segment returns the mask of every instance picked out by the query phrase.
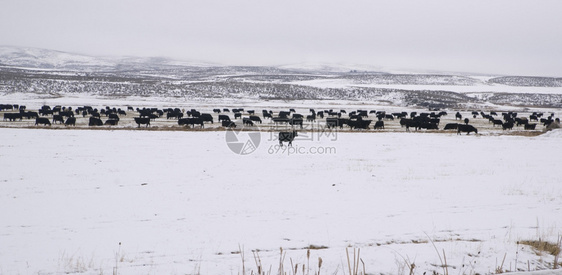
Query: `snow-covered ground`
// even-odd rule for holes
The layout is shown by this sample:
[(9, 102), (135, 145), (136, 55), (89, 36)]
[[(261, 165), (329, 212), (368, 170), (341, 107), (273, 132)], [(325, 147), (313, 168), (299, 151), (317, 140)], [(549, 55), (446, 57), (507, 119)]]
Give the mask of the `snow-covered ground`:
[[(277, 140), (268, 133), (260, 133), (261, 141), (255, 152), (244, 156), (233, 153), (225, 140), (226, 132), (12, 129), (4, 128), (0, 130), (0, 245), (0, 274), (53, 274), (74, 273), (97, 274), (239, 274), (257, 272), (260, 260), (264, 270), (276, 274), (281, 263), (288, 274), (297, 264), (298, 274), (318, 271), (318, 258), (322, 258), (321, 274), (348, 274), (346, 247), (353, 262), (353, 251), (360, 252), (359, 270), (372, 274), (408, 274), (408, 264), (415, 264), (415, 274), (430, 272), (457, 274), (493, 273), (499, 268), (503, 271), (549, 269), (554, 257), (517, 243), (525, 239), (556, 241), (561, 233), (562, 195), (560, 164), (562, 133), (559, 129), (536, 137), (410, 133), (334, 133), (330, 136), (311, 133), (295, 141), (291, 150), (275, 147)], [(309, 247), (313, 248), (309, 259), (306, 252)]]

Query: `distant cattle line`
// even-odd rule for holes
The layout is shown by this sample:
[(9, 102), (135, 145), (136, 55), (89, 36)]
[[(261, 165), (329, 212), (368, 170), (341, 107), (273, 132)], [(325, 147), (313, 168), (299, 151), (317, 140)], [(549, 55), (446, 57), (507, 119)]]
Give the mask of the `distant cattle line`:
[(455, 115), (455, 123), (447, 123), (441, 128), (441, 119), (449, 115), (446, 111), (434, 110), (426, 112), (395, 112), (389, 113), (379, 110), (354, 110), (350, 111), (343, 109), (338, 110), (330, 109), (321, 110), (309, 109), (305, 114), (299, 113), (294, 109), (281, 110), (277, 111), (262, 109), (261, 113), (243, 108), (216, 108), (206, 113), (196, 109), (187, 110), (178, 108), (135, 108), (128, 106), (122, 109), (108, 106), (99, 109), (89, 106), (69, 107), (44, 105), (36, 111), (28, 111), (26, 106), (15, 104), (0, 104), (0, 112), (3, 112), (3, 122), (12, 122), (35, 119), (34, 127), (48, 127), (55, 123), (69, 127), (76, 126), (78, 116), (87, 121), (87, 125), (92, 128), (103, 126), (116, 126), (125, 119), (135, 123), (138, 128), (143, 127), (147, 128), (156, 121), (177, 121), (177, 126), (192, 129), (204, 129), (206, 125), (212, 125), (216, 129), (230, 129), (242, 126), (256, 130), (260, 128), (252, 128), (257, 125), (282, 126), (297, 131), (315, 130), (307, 126), (314, 125), (325, 130), (367, 130), (380, 131), (385, 130), (385, 124), (399, 120), (399, 124), (406, 132), (423, 130), (453, 130), (459, 134), (463, 132), (469, 133), (478, 133), (478, 128), (468, 123), (474, 119), (485, 119), (492, 126), (507, 130), (519, 127), (524, 130), (538, 130), (537, 125), (541, 127), (559, 127), (560, 119), (556, 118), (554, 113), (546, 114), (538, 112), (529, 112), (528, 116), (520, 115), (516, 112), (496, 112), (470, 111), (463, 116), (458, 110)]

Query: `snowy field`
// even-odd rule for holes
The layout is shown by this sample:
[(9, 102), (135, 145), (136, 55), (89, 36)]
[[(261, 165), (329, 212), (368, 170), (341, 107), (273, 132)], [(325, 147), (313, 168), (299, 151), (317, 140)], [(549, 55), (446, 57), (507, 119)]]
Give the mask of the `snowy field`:
[(322, 258), (321, 274), (349, 274), (346, 247), (353, 262), (353, 252), (360, 253), (359, 270), (372, 274), (408, 274), (411, 264), (415, 264), (414, 273), (485, 274), (503, 271), (551, 269), (555, 257), (517, 243), (522, 240), (546, 240), (555, 243), (562, 232), (562, 175), (560, 169), (562, 131), (556, 130), (534, 137), (500, 135), (496, 136), (419, 133), (339, 133), (294, 140), (293, 150), (275, 148), (277, 141), (268, 133), (260, 133), (261, 142), (254, 152), (244, 156), (233, 153), (226, 142), (224, 131), (200, 132), (193, 131), (75, 130), (21, 129), (1, 128), (0, 133), (0, 210), (0, 274), (244, 274), (257, 273), (260, 263), (266, 273), (276, 274), (281, 266), (290, 275), (296, 265), (299, 275), (319, 271), (318, 259)]

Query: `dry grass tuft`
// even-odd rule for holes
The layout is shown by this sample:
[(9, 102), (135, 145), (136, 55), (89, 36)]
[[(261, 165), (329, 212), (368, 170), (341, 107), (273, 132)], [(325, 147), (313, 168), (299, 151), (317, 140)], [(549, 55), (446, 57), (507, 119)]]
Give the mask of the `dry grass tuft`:
[(528, 245), (532, 247), (536, 250), (540, 252), (545, 252), (553, 256), (557, 256), (561, 251), (560, 243), (553, 243), (545, 241), (540, 240), (523, 240), (519, 242), (521, 244)]

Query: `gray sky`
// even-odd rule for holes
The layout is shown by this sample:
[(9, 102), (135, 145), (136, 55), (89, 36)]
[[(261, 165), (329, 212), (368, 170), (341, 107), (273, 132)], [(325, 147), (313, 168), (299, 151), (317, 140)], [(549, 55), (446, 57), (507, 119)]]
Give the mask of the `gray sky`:
[(457, 1), (452, 0), (440, 1), (371, 1), (241, 0), (203, 0), (187, 1), (159, 0), (155, 1), (141, 0), (120, 1), (114, 0), (2, 0), (0, 7), (0, 45), (36, 47), (93, 55), (160, 56), (186, 60), (197, 60), (236, 65), (279, 65), (305, 62), (316, 63), (349, 63), (398, 68), (527, 75), (562, 76), (562, 1), (515, 0)]

